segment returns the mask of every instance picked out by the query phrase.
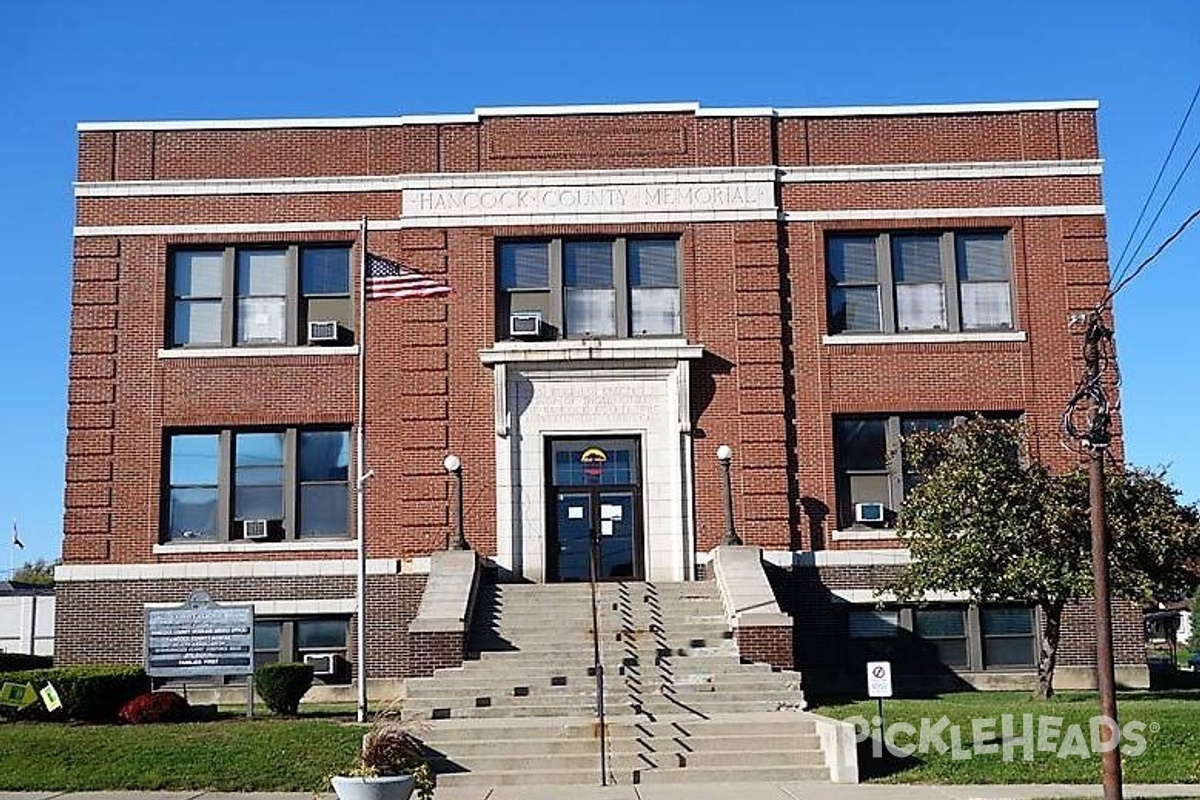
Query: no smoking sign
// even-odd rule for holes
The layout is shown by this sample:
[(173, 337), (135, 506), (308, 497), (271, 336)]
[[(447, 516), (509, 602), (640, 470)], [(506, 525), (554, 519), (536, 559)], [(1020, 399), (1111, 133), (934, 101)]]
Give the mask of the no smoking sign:
[(873, 698), (892, 697), (893, 693), (891, 664), (887, 661), (874, 661), (867, 663), (868, 696)]

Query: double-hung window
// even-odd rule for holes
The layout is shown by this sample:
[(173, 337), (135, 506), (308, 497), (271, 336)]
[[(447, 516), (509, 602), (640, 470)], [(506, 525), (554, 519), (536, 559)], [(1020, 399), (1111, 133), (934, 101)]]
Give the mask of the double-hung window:
[(510, 317), (533, 313), (541, 315), (541, 338), (573, 339), (679, 335), (681, 331), (680, 262), (677, 239), (649, 238), (618, 238), (614, 239), (555, 239), (508, 241), (498, 244), (497, 338), (510, 338)]
[(913, 625), (916, 636), (925, 641), (931, 650), (930, 654), (938, 664), (956, 668), (970, 668), (970, 657), (967, 613), (968, 609), (964, 606), (936, 608), (916, 608), (913, 614)]
[(351, 342), (354, 318), (350, 290), (350, 248), (345, 245), (318, 246), (193, 248), (174, 250), (171, 256), (172, 287), (168, 344), (173, 347), (229, 347), (288, 346), (308, 343), (308, 322), (337, 322), (340, 340)]
[(1001, 606), (981, 609), (982, 658), (985, 668), (1010, 668), (1026, 666), (1036, 663), (1036, 648), (1035, 614), (1033, 608), (1021, 606)]
[(829, 235), (826, 242), (829, 318), (829, 330), (831, 334), (992, 331), (1013, 329), (1010, 247), (1006, 233), (993, 231), (927, 232)]
[(166, 490), (164, 494), (164, 540), (170, 542), (211, 542), (258, 538), (273, 540), (344, 538), (349, 536), (349, 432), (344, 429), (285, 429), (273, 430), (220, 430), (176, 433), (166, 436)]
[(220, 442), (217, 434), (180, 434), (170, 437), (168, 465), (167, 524), (166, 539), (171, 540), (211, 540), (217, 538), (219, 527), (218, 523), (220, 459)]

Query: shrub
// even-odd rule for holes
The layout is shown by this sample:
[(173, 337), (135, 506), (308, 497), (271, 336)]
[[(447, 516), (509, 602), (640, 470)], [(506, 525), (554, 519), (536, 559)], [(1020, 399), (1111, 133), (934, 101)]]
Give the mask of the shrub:
[(55, 687), (63, 706), (61, 710), (49, 713), (40, 700), (22, 710), (0, 707), (0, 712), (21, 718), (46, 720), (67, 718), (91, 722), (115, 722), (120, 708), (131, 699), (149, 690), (149, 680), (142, 668), (127, 666), (81, 666), (0, 673), (0, 682), (29, 683), (38, 691), (50, 682)]
[(190, 719), (190, 708), (186, 699), (177, 693), (166, 691), (158, 691), (145, 693), (134, 698), (123, 705), (118, 714), (118, 720), (128, 724), (142, 724), (180, 722)]
[(45, 669), (52, 667), (53, 661), (51, 657), (18, 653), (0, 652), (0, 673), (19, 671)]
[(255, 685), (259, 695), (270, 710), (277, 714), (296, 715), (301, 698), (311, 686), (313, 681), (313, 666), (308, 664), (283, 662), (266, 664), (256, 668), (254, 675)]

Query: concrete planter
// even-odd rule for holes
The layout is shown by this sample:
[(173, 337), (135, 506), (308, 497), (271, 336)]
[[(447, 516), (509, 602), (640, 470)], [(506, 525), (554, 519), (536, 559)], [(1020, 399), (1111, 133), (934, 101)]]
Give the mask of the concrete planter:
[(333, 776), (331, 782), (335, 793), (340, 800), (408, 800), (414, 789), (414, 778), (410, 775), (395, 776), (365, 777)]

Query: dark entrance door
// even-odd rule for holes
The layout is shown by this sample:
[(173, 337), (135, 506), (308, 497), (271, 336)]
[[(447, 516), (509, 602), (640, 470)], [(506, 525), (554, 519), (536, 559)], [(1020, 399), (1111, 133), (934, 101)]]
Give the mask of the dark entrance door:
[(589, 576), (592, 541), (598, 546), (598, 578), (602, 580), (643, 578), (639, 444), (637, 438), (601, 439), (564, 438), (551, 440), (548, 449), (550, 484), (548, 493), (550, 527), (547, 545), (547, 581), (587, 581)]

